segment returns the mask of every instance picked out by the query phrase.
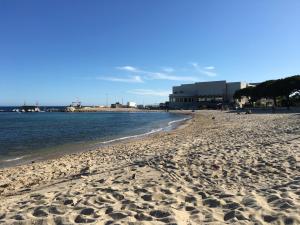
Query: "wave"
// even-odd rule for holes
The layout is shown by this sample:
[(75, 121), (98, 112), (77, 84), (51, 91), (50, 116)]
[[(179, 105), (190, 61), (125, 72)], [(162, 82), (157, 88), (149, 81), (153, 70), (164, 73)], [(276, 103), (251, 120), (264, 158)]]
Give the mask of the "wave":
[(114, 142), (128, 139), (141, 137), (146, 136), (150, 134), (152, 134), (163, 130), (163, 128), (158, 128), (160, 129), (154, 129), (148, 132), (136, 135), (127, 136), (123, 137), (110, 140), (102, 142), (100, 143), (102, 144), (106, 144)]
[(128, 139), (137, 138), (145, 136), (162, 131), (166, 130), (165, 131), (170, 129), (171, 127), (172, 129), (173, 124), (177, 123), (190, 119), (190, 117), (187, 117), (182, 119), (176, 120), (175, 120), (168, 122), (167, 126), (163, 128), (153, 129), (151, 131), (144, 133), (135, 135), (127, 136), (110, 140), (101, 142), (101, 144), (108, 144), (114, 142)]
[(184, 121), (190, 119), (190, 117), (186, 117), (186, 118), (181, 119), (168, 122), (168, 126), (171, 126), (172, 124)]
[(20, 160), (21, 159), (25, 157), (23, 156), (19, 156), (21, 157), (18, 157), (10, 159), (3, 160), (3, 161), (8, 162)]

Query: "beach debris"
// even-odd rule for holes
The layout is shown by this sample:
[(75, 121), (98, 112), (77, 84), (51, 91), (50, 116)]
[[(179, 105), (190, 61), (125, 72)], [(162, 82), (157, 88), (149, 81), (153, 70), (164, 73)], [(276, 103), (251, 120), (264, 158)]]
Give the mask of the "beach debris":
[(212, 120), (215, 120), (215, 117), (213, 115)]
[(133, 174), (132, 177), (132, 179), (135, 179), (136, 175), (137, 174)]

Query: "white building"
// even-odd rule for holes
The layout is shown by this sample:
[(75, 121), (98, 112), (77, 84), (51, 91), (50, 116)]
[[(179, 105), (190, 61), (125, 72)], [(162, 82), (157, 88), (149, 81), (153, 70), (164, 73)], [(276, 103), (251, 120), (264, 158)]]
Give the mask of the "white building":
[(185, 84), (178, 86), (174, 86), (172, 94), (169, 95), (169, 107), (175, 109), (195, 109), (199, 108), (203, 106), (211, 107), (215, 107), (219, 104), (229, 104), (234, 102), (233, 96), (235, 92), (240, 89), (244, 88), (248, 86), (248, 84), (244, 82), (228, 82), (224, 81), (199, 82), (192, 84)]
[(128, 102), (127, 105), (127, 107), (134, 108), (138, 107), (136, 106), (138, 105), (134, 102)]

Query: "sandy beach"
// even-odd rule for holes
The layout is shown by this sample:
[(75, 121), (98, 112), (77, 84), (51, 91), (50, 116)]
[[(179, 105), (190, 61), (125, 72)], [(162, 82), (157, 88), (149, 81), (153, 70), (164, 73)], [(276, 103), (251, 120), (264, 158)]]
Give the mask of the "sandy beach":
[(195, 113), (193, 118), (177, 129), (172, 131), (154, 134), (144, 138), (133, 140), (129, 142), (112, 144), (92, 151), (67, 155), (57, 159), (34, 163), (0, 170), (0, 224), (75, 224), (79, 223), (102, 224), (215, 224), (300, 224), (300, 114), (295, 113), (283, 114), (253, 114), (249, 115), (215, 111), (200, 111)]

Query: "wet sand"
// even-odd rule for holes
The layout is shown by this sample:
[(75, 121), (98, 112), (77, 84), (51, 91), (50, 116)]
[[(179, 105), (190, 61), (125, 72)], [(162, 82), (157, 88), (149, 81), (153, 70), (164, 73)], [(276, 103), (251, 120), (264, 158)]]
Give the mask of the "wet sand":
[(196, 113), (194, 117), (178, 129), (167, 132), (154, 134), (144, 138), (102, 147), (96, 150), (68, 155), (56, 159), (0, 170), (0, 223), (9, 224), (74, 224), (79, 223), (104, 224), (300, 224), (300, 115), (295, 113), (285, 114), (252, 114), (248, 115), (214, 111), (202, 111)]

